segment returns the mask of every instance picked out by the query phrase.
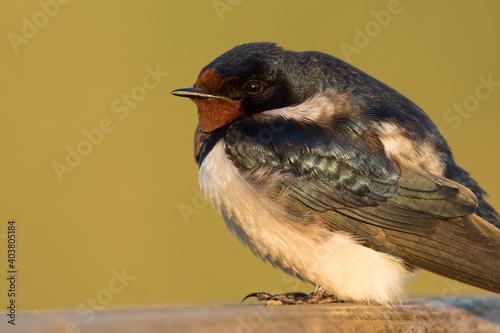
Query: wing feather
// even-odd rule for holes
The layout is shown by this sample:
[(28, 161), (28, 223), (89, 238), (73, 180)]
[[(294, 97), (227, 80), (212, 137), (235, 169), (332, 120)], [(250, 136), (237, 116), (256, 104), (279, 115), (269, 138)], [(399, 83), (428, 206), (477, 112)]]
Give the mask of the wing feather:
[[(330, 230), (348, 232), (359, 238), (365, 246), (394, 255), (410, 265), (420, 267), (439, 274), (495, 292), (500, 293), (500, 230), (475, 214), (478, 206), (478, 200), (469, 189), (448, 179), (435, 175), (408, 161), (394, 161), (387, 157), (380, 140), (367, 129), (350, 125), (349, 121), (344, 120), (339, 124), (326, 128), (309, 123), (305, 124), (283, 117), (270, 118), (263, 113), (232, 125), (225, 137), (227, 156), (241, 172), (247, 175), (264, 170), (280, 177), (272, 177), (275, 187), (277, 178), (278, 193), (287, 193), (288, 207), (301, 211), (296, 215), (313, 214), (322, 225)], [(263, 128), (276, 128), (271, 141), (262, 140), (258, 133)]]

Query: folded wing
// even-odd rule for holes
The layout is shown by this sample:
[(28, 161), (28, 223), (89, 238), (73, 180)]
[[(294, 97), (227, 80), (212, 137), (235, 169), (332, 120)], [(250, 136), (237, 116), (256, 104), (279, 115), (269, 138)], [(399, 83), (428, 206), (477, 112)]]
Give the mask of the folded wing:
[(263, 170), (279, 175), (279, 190), (287, 192), (291, 207), (311, 212), (317, 216), (317, 220), (330, 230), (349, 232), (360, 238), (365, 246), (391, 254), (402, 259), (408, 264), (495, 292), (500, 293), (500, 230), (476, 215), (477, 200), (473, 193), (463, 186), (452, 181), (432, 174), (408, 161), (395, 161), (387, 158), (382, 144), (376, 135), (349, 118), (334, 118), (329, 126), (321, 126), (284, 117), (269, 117), (261, 114), (247, 119), (231, 127), (225, 138), (228, 157), (246, 176)]

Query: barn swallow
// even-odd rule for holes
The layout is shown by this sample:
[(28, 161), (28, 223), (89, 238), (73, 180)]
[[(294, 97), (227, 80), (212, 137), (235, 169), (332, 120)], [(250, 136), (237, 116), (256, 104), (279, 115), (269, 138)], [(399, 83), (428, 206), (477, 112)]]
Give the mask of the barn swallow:
[(238, 46), (224, 53), (202, 69), (193, 87), (174, 90), (172, 95), (191, 98), (198, 108), (199, 122), (195, 135), (195, 157), (199, 167), (199, 182), (206, 195), (221, 214), (231, 232), (257, 256), (292, 275), (317, 286), (311, 294), (295, 293), (272, 295), (263, 292), (249, 294), (272, 304), (320, 303), (334, 301), (349, 301), (388, 304), (401, 300), (403, 283), (420, 268), (500, 294), (500, 216), (485, 200), (486, 193), (470, 175), (456, 164), (449, 146), (435, 125), (421, 109), (400, 93), (358, 69), (332, 56), (314, 51), (298, 52), (286, 50), (272, 43), (251, 43)]

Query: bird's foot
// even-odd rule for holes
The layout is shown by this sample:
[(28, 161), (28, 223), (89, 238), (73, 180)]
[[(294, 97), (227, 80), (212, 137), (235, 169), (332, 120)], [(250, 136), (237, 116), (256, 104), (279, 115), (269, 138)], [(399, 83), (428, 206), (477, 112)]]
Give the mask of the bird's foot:
[(266, 305), (284, 305), (307, 304), (313, 304), (336, 303), (341, 302), (339, 299), (332, 295), (328, 295), (322, 288), (317, 288), (313, 293), (307, 294), (300, 292), (292, 292), (281, 294), (272, 295), (268, 293), (264, 292), (251, 293), (244, 297), (241, 303), (242, 303), (247, 299), (252, 297), (256, 297), (259, 301), (266, 301)]

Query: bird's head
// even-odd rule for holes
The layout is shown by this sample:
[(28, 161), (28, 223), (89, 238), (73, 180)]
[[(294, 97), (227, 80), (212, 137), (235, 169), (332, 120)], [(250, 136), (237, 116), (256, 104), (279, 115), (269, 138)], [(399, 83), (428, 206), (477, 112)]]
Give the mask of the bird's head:
[(315, 94), (322, 85), (315, 82), (314, 73), (315, 64), (305, 52), (301, 53), (285, 50), (273, 43), (251, 43), (238, 46), (224, 53), (202, 69), (193, 87), (174, 90), (172, 95), (191, 98), (197, 104), (199, 117), (199, 128), (206, 133), (210, 133), (243, 117), (259, 112), (299, 104)]

